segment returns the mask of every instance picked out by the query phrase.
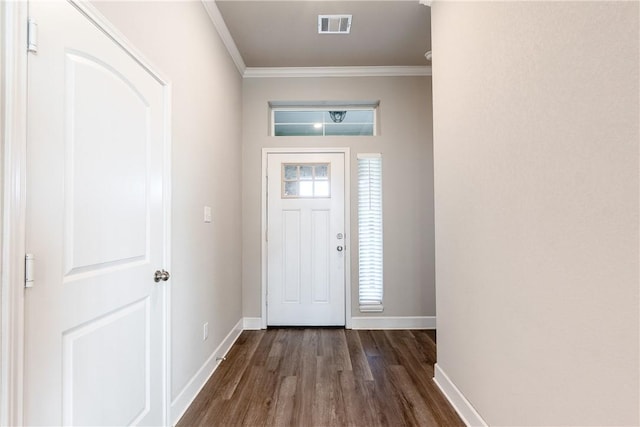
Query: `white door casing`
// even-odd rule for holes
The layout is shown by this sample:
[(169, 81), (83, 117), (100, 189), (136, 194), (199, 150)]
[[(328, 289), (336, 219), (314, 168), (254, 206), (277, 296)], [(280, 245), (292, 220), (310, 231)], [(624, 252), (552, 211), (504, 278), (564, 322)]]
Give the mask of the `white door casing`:
[(166, 424), (166, 350), (167, 282), (154, 283), (154, 270), (168, 269), (167, 230), (166, 118), (167, 86), (72, 3), (43, 1), (29, 3), (29, 15), (38, 22), (38, 53), (28, 55), (28, 108), (26, 247), (36, 258), (35, 286), (25, 291), (24, 423), (38, 425), (123, 425), (136, 424), (157, 425)]
[[(346, 236), (345, 221), (345, 153), (268, 153), (267, 158), (267, 307), (267, 324), (271, 326), (280, 325), (313, 326), (330, 325), (345, 325)], [(328, 165), (328, 193), (321, 192), (318, 197), (308, 197), (303, 194), (299, 197), (285, 195), (286, 191), (284, 180), (285, 168), (311, 171), (319, 167), (324, 169), (324, 165)], [(301, 181), (298, 187), (320, 185), (327, 186), (326, 182)]]
[(0, 73), (2, 77), (0, 95), (1, 131), (3, 165), (2, 194), (2, 258), (1, 277), (2, 295), (0, 299), (1, 306), (0, 357), (1, 366), (0, 379), (0, 425), (22, 425), (23, 328), (24, 286), (24, 247), (25, 197), (26, 107), (27, 33), (24, 29), (24, 25), (27, 20), (27, 4), (22, 2), (0, 2), (0, 15), (2, 19), (0, 41), (1, 45)]

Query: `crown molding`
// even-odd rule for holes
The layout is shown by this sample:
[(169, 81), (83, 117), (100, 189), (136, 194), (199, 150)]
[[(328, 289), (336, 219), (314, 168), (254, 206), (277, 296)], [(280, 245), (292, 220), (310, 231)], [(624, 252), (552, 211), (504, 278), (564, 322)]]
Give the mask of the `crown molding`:
[[(338, 1), (361, 2), (414, 2), (419, 0), (336, 0)], [(226, 0), (224, 1), (241, 2), (269, 2), (275, 0)], [(303, 1), (312, 2), (318, 2), (329, 1), (327, 0), (277, 0), (284, 2), (299, 2)]]
[(247, 68), (243, 59), (218, 8), (214, 0), (201, 0), (213, 24), (221, 38), (221, 39), (241, 75), (244, 75), (246, 68)]
[(258, 67), (246, 67), (243, 76), (245, 78), (255, 78), (310, 77), (382, 77), (405, 76), (431, 76), (431, 66), (365, 66), (363, 67)]

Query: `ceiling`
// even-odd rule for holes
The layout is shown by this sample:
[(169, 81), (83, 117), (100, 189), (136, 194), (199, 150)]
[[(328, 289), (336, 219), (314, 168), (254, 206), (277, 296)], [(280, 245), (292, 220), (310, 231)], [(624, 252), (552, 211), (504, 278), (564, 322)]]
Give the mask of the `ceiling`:
[[(244, 62), (247, 67), (355, 67), (378, 66), (429, 66), (424, 54), (431, 49), (430, 8), (420, 4), (417, 0), (365, 0), (216, 0), (215, 3)], [(351, 33), (347, 35), (335, 34), (318, 35), (317, 22), (318, 14), (353, 14)]]

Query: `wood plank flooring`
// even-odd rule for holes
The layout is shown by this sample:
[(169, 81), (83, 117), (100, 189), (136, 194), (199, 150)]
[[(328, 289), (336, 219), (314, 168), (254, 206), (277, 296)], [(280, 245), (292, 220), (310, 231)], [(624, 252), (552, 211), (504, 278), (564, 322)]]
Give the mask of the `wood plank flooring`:
[(436, 360), (435, 331), (411, 330), (373, 331), (362, 330), (281, 328), (258, 331), (244, 331), (230, 350), (227, 356), (182, 418), (177, 426), (319, 426), (465, 426), (433, 381), (433, 366)]

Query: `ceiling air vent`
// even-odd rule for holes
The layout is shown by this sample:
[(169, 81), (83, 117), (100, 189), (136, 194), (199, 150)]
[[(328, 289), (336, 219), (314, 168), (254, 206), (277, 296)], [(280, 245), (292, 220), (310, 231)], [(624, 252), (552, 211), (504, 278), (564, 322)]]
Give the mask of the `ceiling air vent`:
[(318, 34), (349, 34), (350, 32), (352, 17), (352, 15), (318, 15)]

